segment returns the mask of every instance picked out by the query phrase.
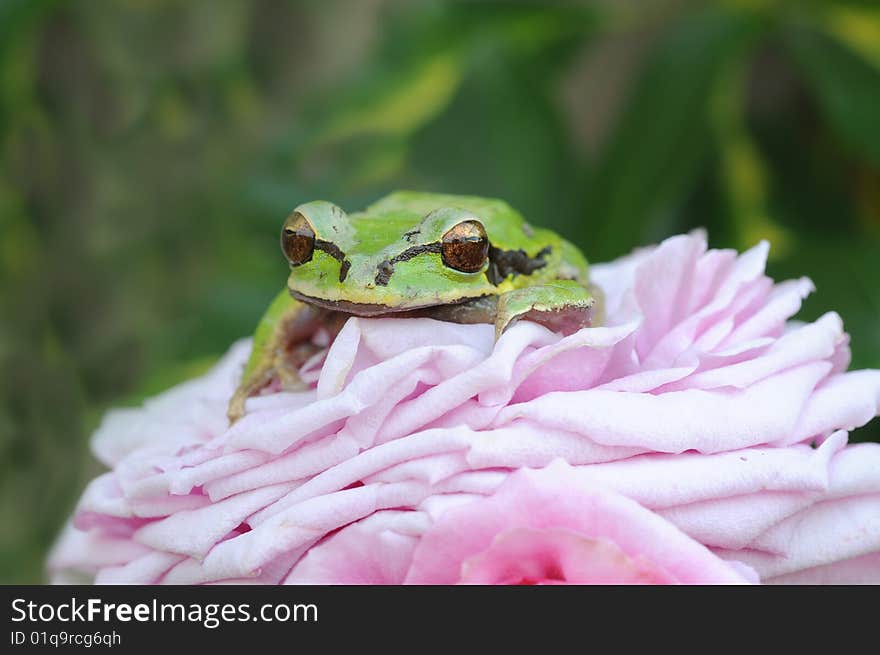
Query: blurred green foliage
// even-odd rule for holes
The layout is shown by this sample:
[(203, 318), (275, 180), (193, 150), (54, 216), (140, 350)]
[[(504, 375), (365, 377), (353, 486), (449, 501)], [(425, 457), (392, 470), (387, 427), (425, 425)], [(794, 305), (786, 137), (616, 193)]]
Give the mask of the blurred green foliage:
[[(754, 0), (558, 3), (218, 0), (119, 0), (115, 2), (0, 0), (0, 274), (0, 582), (39, 582), (44, 554), (87, 479), (98, 470), (87, 452), (87, 437), (106, 407), (141, 399), (197, 371), (252, 327), (286, 275), (276, 244), (280, 220), (298, 202), (324, 197), (352, 210), (396, 187), (502, 196), (532, 219), (567, 234), (596, 262), (695, 226), (707, 226), (713, 246), (749, 247), (762, 237), (772, 240), (771, 274), (777, 278), (810, 275), (819, 287), (800, 315), (806, 320), (836, 308), (851, 333), (855, 367), (880, 366), (880, 7), (876, 2)], [(878, 439), (876, 422), (853, 438)]]

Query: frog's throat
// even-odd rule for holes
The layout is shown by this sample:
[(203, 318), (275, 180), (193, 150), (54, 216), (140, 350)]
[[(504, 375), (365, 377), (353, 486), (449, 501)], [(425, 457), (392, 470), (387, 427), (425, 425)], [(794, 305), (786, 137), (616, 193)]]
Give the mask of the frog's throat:
[[(399, 314), (436, 306), (436, 303), (427, 303), (423, 305), (396, 307), (375, 303), (360, 303), (342, 300), (329, 300), (306, 295), (296, 291), (289, 289), (291, 296), (300, 301), (310, 305), (331, 311), (340, 312), (361, 317), (373, 317), (392, 314)], [(460, 304), (474, 299), (470, 297), (465, 297), (448, 304)]]

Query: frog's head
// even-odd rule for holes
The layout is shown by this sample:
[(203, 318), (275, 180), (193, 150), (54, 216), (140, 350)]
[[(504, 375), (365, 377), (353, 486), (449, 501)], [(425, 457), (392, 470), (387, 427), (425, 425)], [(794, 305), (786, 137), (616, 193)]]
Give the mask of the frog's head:
[[(499, 277), (491, 255), (498, 251), (492, 244), (487, 222), (476, 213), (459, 207), (440, 206), (424, 215), (405, 209), (361, 213), (349, 216), (338, 206), (323, 200), (298, 206), (286, 220), (281, 232), (281, 248), (291, 267), (288, 285), (293, 297), (324, 307), (364, 316), (457, 302), (499, 292), (507, 283)], [(536, 259), (537, 265), (543, 266), (543, 260)]]

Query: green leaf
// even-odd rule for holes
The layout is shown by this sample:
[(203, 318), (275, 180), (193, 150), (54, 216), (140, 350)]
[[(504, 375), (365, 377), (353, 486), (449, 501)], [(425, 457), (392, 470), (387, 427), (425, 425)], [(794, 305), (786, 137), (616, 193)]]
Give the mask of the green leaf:
[(461, 59), (456, 52), (440, 52), (422, 61), (392, 81), (378, 85), (378, 92), (364, 101), (333, 117), (319, 135), (318, 141), (337, 141), (363, 134), (407, 135), (433, 118), (446, 107), (461, 81)]
[(746, 118), (748, 77), (751, 62), (742, 60), (720, 75), (711, 98), (711, 115), (718, 152), (718, 178), (726, 206), (727, 232), (735, 236), (735, 244), (740, 249), (746, 249), (765, 239), (772, 244), (770, 258), (780, 257), (793, 246), (794, 236), (779, 224), (771, 214), (769, 203), (773, 177), (761, 151), (748, 128)]
[(821, 24), (824, 29), (871, 63), (876, 67), (880, 68), (880, 7), (874, 3), (867, 7), (833, 6), (828, 8)]
[(4, 55), (8, 45), (14, 42), (16, 36), (28, 30), (39, 22), (54, 6), (58, 4), (58, 0), (3, 0), (0, 4), (0, 56)]
[(320, 144), (366, 135), (408, 136), (435, 118), (449, 105), (462, 82), (471, 61), (487, 51), (533, 53), (574, 34), (584, 34), (595, 22), (595, 12), (583, 8), (562, 6), (549, 8), (541, 5), (500, 6), (496, 3), (477, 3), (443, 7), (438, 11), (403, 11), (385, 31), (385, 38), (374, 57), (331, 103), (336, 110), (325, 116), (326, 103), (321, 103), (319, 127), (309, 143)]
[(840, 41), (807, 27), (796, 27), (787, 32), (785, 42), (806, 83), (815, 95), (825, 118), (842, 141), (852, 150), (867, 158), (875, 165), (880, 165), (880, 70)]
[(473, 2), (462, 4), (415, 6), (389, 14), (375, 51), (357, 69), (357, 75), (335, 89), (308, 98), (300, 120), (295, 122), (283, 138), (274, 140), (267, 158), (247, 180), (245, 194), (273, 216), (289, 210), (295, 198), (330, 197), (349, 209), (363, 206), (388, 189), (403, 187), (442, 189), (505, 197), (524, 210), (538, 210), (559, 227), (572, 215), (575, 195), (565, 191), (580, 168), (570, 160), (571, 141), (563, 126), (557, 104), (559, 75), (570, 55), (591, 35), (601, 18), (594, 10), (573, 6), (548, 7), (538, 3), (509, 4)]
[(675, 209), (695, 183), (710, 144), (709, 99), (716, 79), (731, 63), (745, 56), (761, 24), (754, 16), (710, 9), (684, 19), (674, 26), (645, 57), (647, 63), (598, 163), (587, 192), (585, 215), (590, 222), (591, 243), (589, 252), (601, 259), (617, 256), (638, 244), (656, 237), (654, 228), (659, 218)]
[(559, 109), (555, 104), (552, 68), (546, 64), (517, 57), (498, 56), (484, 61), (473, 72), (448, 110), (414, 139), (409, 176), (402, 181), (404, 185), (415, 188), (431, 187), (448, 192), (502, 197), (534, 221), (572, 236), (581, 226), (576, 224), (571, 189), (576, 187), (579, 166)]

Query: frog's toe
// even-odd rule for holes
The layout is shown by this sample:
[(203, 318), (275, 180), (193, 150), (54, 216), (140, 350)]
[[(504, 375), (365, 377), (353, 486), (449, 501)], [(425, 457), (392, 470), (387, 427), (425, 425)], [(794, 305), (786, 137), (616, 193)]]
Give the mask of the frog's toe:
[(275, 371), (271, 368), (263, 368), (256, 371), (246, 374), (231, 398), (227, 408), (227, 417), (231, 426), (245, 414), (245, 404), (248, 398), (256, 394), (264, 387), (271, 382)]
[(525, 288), (513, 291), (503, 295), (499, 298), (495, 324), (497, 338), (508, 328), (520, 320), (528, 320), (543, 325), (552, 331), (568, 335), (583, 328), (597, 325), (601, 322), (602, 303), (597, 301), (597, 297), (584, 287), (568, 281), (558, 281), (552, 284)]
[(245, 402), (248, 397), (246, 393), (242, 393), (242, 390), (237, 390), (233, 395), (229, 402), (227, 409), (227, 416), (230, 426), (236, 423), (245, 413)]
[(310, 385), (303, 381), (299, 374), (298, 369), (292, 366), (284, 366), (278, 370), (278, 375), (282, 390), (290, 392), (294, 392), (306, 390)]
[(588, 304), (579, 304), (575, 306), (565, 306), (550, 308), (532, 307), (506, 316), (501, 320), (496, 322), (496, 338), (500, 337), (503, 332), (520, 320), (526, 320), (540, 324), (552, 331), (568, 336), (583, 328), (596, 325), (594, 309), (595, 302), (591, 300)]

